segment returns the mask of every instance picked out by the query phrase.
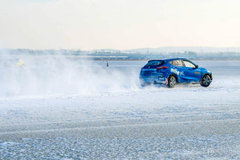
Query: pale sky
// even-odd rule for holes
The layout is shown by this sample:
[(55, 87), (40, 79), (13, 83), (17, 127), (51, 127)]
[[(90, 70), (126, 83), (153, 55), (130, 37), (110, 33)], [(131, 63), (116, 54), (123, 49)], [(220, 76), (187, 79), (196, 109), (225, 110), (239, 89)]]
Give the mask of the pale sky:
[(0, 0), (0, 48), (20, 48), (43, 49), (81, 49), (85, 50), (106, 48), (119, 49), (152, 48), (178, 46), (198, 46), (221, 47), (240, 47), (240, 0)]

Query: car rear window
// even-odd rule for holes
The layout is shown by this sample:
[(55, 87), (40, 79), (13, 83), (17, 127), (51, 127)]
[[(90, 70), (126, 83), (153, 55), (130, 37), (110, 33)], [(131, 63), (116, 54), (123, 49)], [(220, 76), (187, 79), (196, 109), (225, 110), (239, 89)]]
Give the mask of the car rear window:
[(164, 62), (165, 61), (159, 60), (154, 60), (152, 61), (148, 61), (148, 63), (143, 67), (154, 67), (162, 65)]

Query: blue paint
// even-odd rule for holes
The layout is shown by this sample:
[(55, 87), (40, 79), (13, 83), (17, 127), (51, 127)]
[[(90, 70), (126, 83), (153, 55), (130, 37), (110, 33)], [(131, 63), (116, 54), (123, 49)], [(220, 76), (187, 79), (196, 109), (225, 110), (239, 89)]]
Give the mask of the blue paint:
[(170, 75), (174, 75), (177, 79), (177, 83), (200, 83), (202, 78), (205, 74), (209, 74), (212, 79), (212, 72), (211, 72), (204, 68), (199, 68), (196, 64), (189, 60), (184, 58), (173, 58), (175, 59), (155, 60), (151, 60), (143, 67), (142, 68), (140, 74), (140, 80), (142, 85), (149, 84), (158, 83), (162, 83), (166, 84), (168, 79)]

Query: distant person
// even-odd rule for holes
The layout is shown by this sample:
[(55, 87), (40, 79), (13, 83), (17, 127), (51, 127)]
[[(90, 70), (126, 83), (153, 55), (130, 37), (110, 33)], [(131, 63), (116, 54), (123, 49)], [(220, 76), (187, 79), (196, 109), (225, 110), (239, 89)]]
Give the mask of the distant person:
[(107, 62), (106, 66), (109, 67), (109, 63)]

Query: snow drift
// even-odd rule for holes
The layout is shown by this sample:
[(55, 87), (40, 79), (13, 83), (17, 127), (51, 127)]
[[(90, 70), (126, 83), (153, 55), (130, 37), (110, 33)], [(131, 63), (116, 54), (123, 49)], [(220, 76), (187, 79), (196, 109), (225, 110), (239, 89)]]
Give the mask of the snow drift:
[(44, 55), (40, 56), (34, 55), (18, 55), (20, 56), (6, 54), (2, 54), (0, 57), (0, 76), (1, 74), (0, 83), (0, 96), (6, 97), (21, 96), (55, 95), (70, 94), (94, 94), (107, 91), (113, 92), (116, 91), (122, 91), (128, 89), (138, 89), (138, 70), (130, 69), (123, 70), (117, 67), (111, 67), (111, 62), (109, 67), (106, 66), (106, 62), (80, 60), (74, 57), (61, 55)]

